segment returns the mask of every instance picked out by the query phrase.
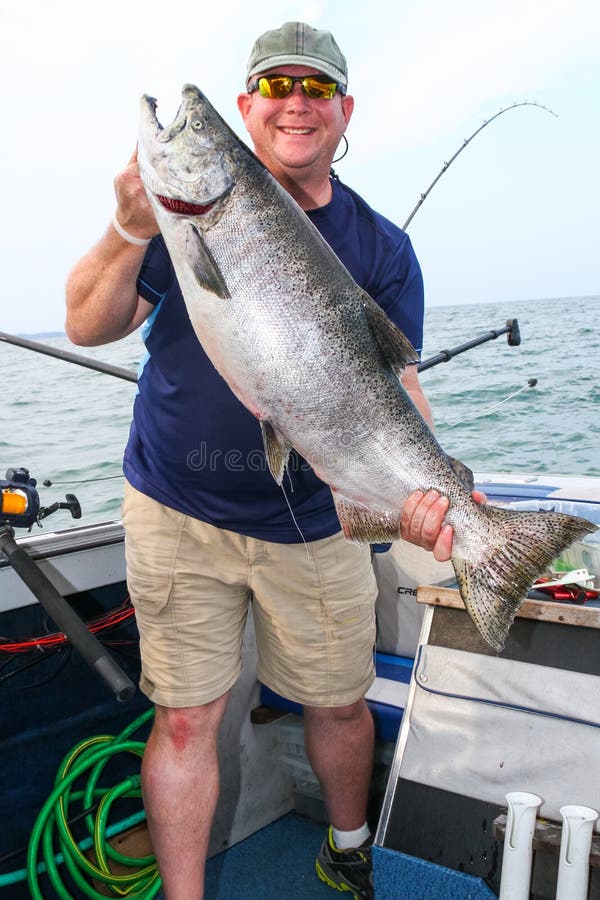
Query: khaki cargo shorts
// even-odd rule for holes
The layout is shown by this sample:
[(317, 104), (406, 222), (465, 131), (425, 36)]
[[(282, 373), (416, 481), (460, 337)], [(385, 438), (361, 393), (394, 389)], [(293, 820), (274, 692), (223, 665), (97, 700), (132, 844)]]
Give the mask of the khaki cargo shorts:
[(258, 655), (257, 679), (284, 697), (302, 704), (324, 707), (347, 706), (364, 696), (374, 679), (375, 612), (376, 585), (368, 545), (349, 544), (340, 534), (307, 544), (277, 544), (219, 529), (159, 504), (126, 483), (123, 516), (126, 533), (126, 555), (129, 592), (136, 611), (142, 659), (141, 689), (153, 703), (176, 708), (201, 705), (222, 696), (235, 682), (241, 670), (241, 648), (249, 606), (253, 612)]

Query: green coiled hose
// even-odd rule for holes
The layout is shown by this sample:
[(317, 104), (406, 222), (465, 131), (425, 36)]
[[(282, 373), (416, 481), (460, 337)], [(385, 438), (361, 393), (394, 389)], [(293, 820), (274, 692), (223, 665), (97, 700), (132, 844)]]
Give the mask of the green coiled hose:
[[(149, 709), (131, 723), (118, 736), (100, 735), (81, 741), (64, 758), (57, 772), (54, 788), (42, 808), (32, 830), (27, 857), (27, 878), (32, 900), (44, 900), (38, 881), (38, 858), (41, 846), (46, 871), (59, 900), (76, 900), (65, 885), (58, 867), (57, 854), (59, 850), (72, 881), (84, 895), (92, 900), (106, 900), (106, 895), (96, 890), (90, 882), (94, 879), (103, 883), (118, 897), (125, 897), (129, 900), (152, 900), (160, 890), (161, 883), (154, 855), (141, 858), (125, 856), (114, 849), (107, 841), (108, 819), (113, 803), (121, 798), (141, 798), (140, 774), (132, 775), (112, 787), (100, 788), (98, 782), (108, 761), (118, 753), (130, 753), (142, 758), (146, 743), (129, 739), (131, 735), (151, 718), (154, 709)], [(71, 832), (68, 821), (74, 817), (69, 806), (79, 802), (85, 811), (97, 804), (95, 817), (90, 813), (84, 817), (85, 825), (95, 853), (96, 865), (83, 852), (80, 844)], [(130, 874), (116, 875), (110, 869), (110, 860), (134, 869)], [(84, 789), (74, 790), (75, 782), (87, 775)]]

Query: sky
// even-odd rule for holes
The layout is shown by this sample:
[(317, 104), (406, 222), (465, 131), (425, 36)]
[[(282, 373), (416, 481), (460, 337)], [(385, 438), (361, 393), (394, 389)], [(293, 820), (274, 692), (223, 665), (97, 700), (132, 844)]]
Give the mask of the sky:
[(256, 36), (295, 18), (332, 31), (349, 61), (349, 88), (357, 105), (347, 133), (350, 150), (335, 170), (374, 207), (401, 226), (443, 166), (473, 132), (500, 110), (528, 100), (544, 105), (510, 108), (483, 129), (448, 168), (407, 227), (424, 273), (427, 306), (600, 294), (599, 210), (600, 206), (600, 4), (595, 0), (412, 0), (370, 0), (280, 2), (276, 5), (222, 0), (212, 3), (184, 0), (106, 0), (95, 5), (68, 0), (33, 0), (21, 4), (0, 0), (0, 56), (2, 143), (0, 174), (2, 271), (0, 330), (11, 333), (36, 333), (64, 329), (64, 284), (70, 268), (103, 233), (115, 209), (113, 178), (125, 166), (135, 146), (141, 94), (156, 96), (163, 125), (175, 118), (184, 82), (196, 83), (238, 134), (247, 139), (234, 99), (243, 87), (246, 60)]

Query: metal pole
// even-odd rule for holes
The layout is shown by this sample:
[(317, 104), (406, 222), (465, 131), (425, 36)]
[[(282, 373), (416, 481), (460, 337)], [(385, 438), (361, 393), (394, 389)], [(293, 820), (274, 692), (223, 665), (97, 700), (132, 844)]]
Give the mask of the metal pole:
[(424, 371), (442, 362), (448, 362), (451, 358), (476, 346), (495, 339), (503, 334), (507, 334), (507, 341), (510, 346), (520, 346), (520, 333), (517, 319), (509, 319), (506, 323), (506, 327), (496, 330), (492, 330), (481, 336), (471, 340), (449, 350), (444, 350), (417, 365), (418, 372)]
[(128, 369), (97, 361), (91, 358), (45, 344), (2, 332), (0, 332), (0, 340), (20, 347), (60, 359), (132, 382), (137, 382), (137, 375)]

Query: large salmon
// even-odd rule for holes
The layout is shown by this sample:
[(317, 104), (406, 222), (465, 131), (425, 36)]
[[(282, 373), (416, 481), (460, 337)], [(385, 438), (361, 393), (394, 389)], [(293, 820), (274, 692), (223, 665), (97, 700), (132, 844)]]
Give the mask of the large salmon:
[(180, 283), (192, 325), (207, 354), (239, 400), (256, 416), (262, 430), (266, 457), (275, 480), (281, 483), (291, 447), (295, 448), (330, 487), (343, 531), (348, 540), (378, 542), (398, 539), (402, 507), (410, 492), (434, 488), (451, 500), (447, 518), (455, 532), (452, 560), (466, 607), (485, 640), (500, 651), (517, 610), (533, 581), (566, 546), (595, 528), (588, 521), (558, 513), (509, 511), (475, 504), (468, 487), (408, 397), (398, 378), (405, 366), (416, 361), (414, 348), (374, 301), (357, 284), (297, 204), (234, 133), (195, 86), (186, 85), (175, 121), (166, 129), (156, 120), (156, 100), (143, 96), (138, 155), (141, 175)]

